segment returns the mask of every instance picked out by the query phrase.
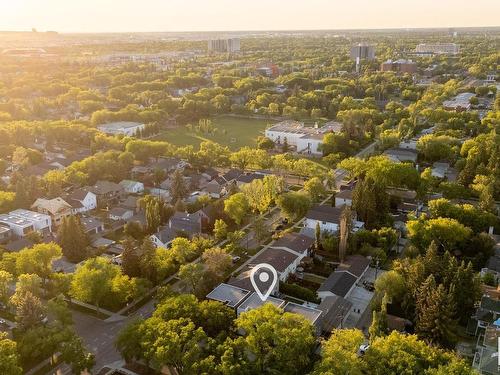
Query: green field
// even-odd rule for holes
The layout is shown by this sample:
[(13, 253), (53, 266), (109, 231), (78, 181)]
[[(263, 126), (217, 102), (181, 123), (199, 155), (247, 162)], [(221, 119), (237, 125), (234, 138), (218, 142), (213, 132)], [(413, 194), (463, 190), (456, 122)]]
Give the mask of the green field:
[(170, 129), (163, 132), (153, 139), (167, 141), (178, 146), (193, 145), (196, 149), (201, 142), (208, 140), (228, 146), (230, 149), (235, 150), (245, 146), (255, 147), (257, 137), (264, 134), (264, 130), (268, 125), (277, 122), (272, 120), (268, 120), (247, 118), (239, 118), (226, 116), (224, 117), (218, 117), (211, 119), (214, 126), (218, 130), (213, 134), (207, 134), (200, 132), (191, 132), (184, 126), (180, 126), (175, 129)]

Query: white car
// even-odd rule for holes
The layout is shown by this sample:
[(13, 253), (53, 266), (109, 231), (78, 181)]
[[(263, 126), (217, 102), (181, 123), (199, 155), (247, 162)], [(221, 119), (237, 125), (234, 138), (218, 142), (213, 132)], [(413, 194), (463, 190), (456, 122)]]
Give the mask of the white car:
[(359, 353), (362, 355), (364, 355), (369, 348), (371, 346), (368, 344), (362, 344), (359, 348)]

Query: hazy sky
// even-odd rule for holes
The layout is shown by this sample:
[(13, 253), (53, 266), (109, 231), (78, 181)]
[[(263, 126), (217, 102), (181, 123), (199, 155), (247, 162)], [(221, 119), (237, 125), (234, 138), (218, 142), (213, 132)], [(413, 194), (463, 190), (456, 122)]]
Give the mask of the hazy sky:
[(29, 30), (34, 27), (41, 31), (52, 30), (63, 32), (181, 31), (264, 30), (383, 28), (475, 26), (500, 26), (500, 0), (0, 0), (0, 30)]

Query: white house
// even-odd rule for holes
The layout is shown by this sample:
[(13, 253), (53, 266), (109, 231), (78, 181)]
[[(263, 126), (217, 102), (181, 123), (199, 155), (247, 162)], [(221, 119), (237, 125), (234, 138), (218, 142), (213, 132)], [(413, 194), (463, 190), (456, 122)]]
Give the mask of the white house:
[(302, 122), (286, 120), (276, 124), (270, 127), (265, 130), (265, 136), (273, 141), (277, 144), (283, 144), (285, 141), (291, 146), (295, 147), (298, 153), (303, 153), (320, 155), (322, 152), (320, 148), (324, 135), (330, 133), (340, 132), (342, 128), (342, 124), (333, 121), (328, 123), (321, 127), (317, 127), (317, 123), (314, 127), (307, 127)]
[[(303, 233), (310, 236), (314, 236), (317, 224), (319, 224), (321, 232), (335, 233), (339, 230), (342, 212), (345, 206), (339, 206), (333, 207), (326, 205), (316, 205), (309, 210), (305, 216)], [(353, 214), (352, 227), (352, 231), (355, 232), (364, 227), (364, 223), (355, 219)]]
[(120, 207), (115, 207), (109, 211), (109, 218), (116, 221), (121, 220), (125, 221), (133, 217), (134, 213), (132, 210)]
[(141, 123), (120, 121), (122, 122), (116, 122), (108, 123), (97, 126), (98, 129), (104, 133), (111, 135), (116, 135), (135, 136), (139, 130), (145, 130), (145, 124)]
[(71, 193), (65, 197), (66, 202), (72, 206), (74, 214), (87, 212), (97, 208), (97, 199), (96, 194), (87, 190), (82, 189), (78, 189)]
[(52, 221), (50, 216), (45, 214), (40, 213), (23, 209), (18, 209), (6, 214), (0, 215), (0, 223), (1, 223), (9, 227), (16, 236), (23, 237), (28, 233), (32, 231), (37, 231), (41, 233), (48, 233), (52, 231)]
[(118, 184), (123, 187), (125, 192), (133, 194), (139, 194), (143, 192), (144, 192), (144, 184), (141, 182), (129, 180), (123, 180)]
[(335, 197), (335, 206), (344, 206), (342, 205), (352, 206), (353, 194), (353, 190), (342, 190), (336, 194)]

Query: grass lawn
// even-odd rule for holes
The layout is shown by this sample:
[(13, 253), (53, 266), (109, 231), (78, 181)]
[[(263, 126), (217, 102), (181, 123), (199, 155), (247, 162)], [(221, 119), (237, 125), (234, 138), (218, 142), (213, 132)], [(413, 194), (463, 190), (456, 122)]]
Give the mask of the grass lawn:
[(207, 134), (199, 132), (190, 132), (184, 125), (174, 129), (170, 129), (162, 132), (153, 139), (167, 141), (178, 146), (193, 145), (196, 149), (201, 142), (208, 140), (213, 141), (228, 146), (231, 150), (236, 150), (244, 146), (248, 146), (255, 147), (257, 137), (264, 134), (264, 131), (269, 124), (275, 123), (275, 121), (269, 120), (246, 118), (239, 118), (226, 116), (212, 118), (212, 124), (219, 130), (214, 134)]

